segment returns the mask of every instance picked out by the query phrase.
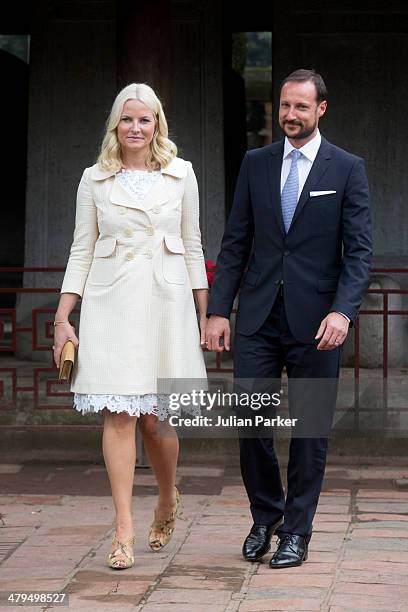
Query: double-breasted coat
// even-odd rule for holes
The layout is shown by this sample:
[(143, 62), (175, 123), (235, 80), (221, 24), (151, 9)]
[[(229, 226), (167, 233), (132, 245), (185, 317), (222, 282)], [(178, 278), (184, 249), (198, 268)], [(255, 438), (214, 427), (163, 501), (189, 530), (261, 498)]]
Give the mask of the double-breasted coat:
[(114, 172), (102, 171), (97, 164), (85, 169), (78, 188), (74, 237), (61, 290), (82, 296), (78, 355), (70, 391), (91, 394), (144, 394), (161, 392), (157, 385), (158, 379), (206, 379), (206, 373), (192, 289), (208, 288), (199, 224), (199, 202), (197, 182), (191, 163), (176, 157), (161, 172), (161, 175), (141, 202), (123, 186)]

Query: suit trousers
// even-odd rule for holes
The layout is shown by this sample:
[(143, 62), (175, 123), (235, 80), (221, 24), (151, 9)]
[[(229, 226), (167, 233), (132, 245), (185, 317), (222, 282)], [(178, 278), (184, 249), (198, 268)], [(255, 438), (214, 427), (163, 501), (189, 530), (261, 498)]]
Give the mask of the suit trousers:
[[(279, 537), (287, 533), (300, 535), (310, 539), (312, 531), (312, 523), (321, 490), (326, 463), (327, 437), (294, 437), (290, 439), (287, 473), (287, 486), (286, 499), (280, 475), (280, 470), (274, 447), (273, 432), (267, 437), (247, 437), (240, 432), (239, 436), (241, 472), (250, 503), (250, 507), (254, 523), (270, 526), (283, 516), (283, 522), (276, 532)], [(285, 366), (289, 382), (294, 379), (334, 379), (337, 386), (340, 364), (341, 347), (328, 351), (317, 350), (317, 344), (302, 344), (293, 337), (286, 318), (283, 294), (279, 292), (269, 316), (263, 325), (255, 334), (248, 336), (236, 332), (234, 344), (234, 380), (247, 378), (279, 380)], [(334, 411), (336, 397), (328, 409)], [(307, 417), (308, 405), (302, 407)], [(299, 305), (299, 316), (301, 316), (301, 305)]]

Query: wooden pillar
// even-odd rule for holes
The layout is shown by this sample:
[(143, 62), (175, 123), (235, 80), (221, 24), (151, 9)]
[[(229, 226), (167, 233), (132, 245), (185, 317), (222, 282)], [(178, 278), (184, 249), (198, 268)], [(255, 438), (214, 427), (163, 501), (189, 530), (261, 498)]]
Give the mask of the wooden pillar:
[(118, 90), (133, 82), (144, 82), (151, 86), (164, 103), (169, 103), (170, 45), (170, 15), (169, 0), (157, 0), (153, 2), (144, 3), (133, 0), (118, 0), (117, 5), (117, 78)]
[(272, 117), (272, 135), (273, 141), (281, 140), (283, 134), (279, 126), (278, 118), (279, 102), (279, 91), (282, 80), (295, 69), (301, 66), (297, 66), (297, 44), (295, 16), (288, 5), (280, 3), (274, 2), (273, 7), (272, 53), (272, 88), (273, 94)]

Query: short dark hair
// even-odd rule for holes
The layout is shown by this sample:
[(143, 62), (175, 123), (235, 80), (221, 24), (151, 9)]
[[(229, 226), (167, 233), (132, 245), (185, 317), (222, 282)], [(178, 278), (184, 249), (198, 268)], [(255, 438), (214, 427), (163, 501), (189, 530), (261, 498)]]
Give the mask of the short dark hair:
[(319, 103), (327, 99), (328, 92), (322, 76), (313, 69), (298, 69), (287, 76), (282, 82), (280, 88), (280, 93), (284, 85), (289, 82), (303, 82), (310, 81), (314, 83), (316, 89), (317, 99)]

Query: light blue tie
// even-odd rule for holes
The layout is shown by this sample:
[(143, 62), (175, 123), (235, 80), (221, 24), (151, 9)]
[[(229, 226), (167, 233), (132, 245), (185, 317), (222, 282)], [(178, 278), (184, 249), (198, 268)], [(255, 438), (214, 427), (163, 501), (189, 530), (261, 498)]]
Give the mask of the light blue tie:
[(282, 212), (286, 234), (290, 227), (298, 201), (299, 181), (299, 176), (298, 172), (297, 161), (301, 154), (297, 149), (293, 149), (290, 155), (292, 157), (292, 161), (289, 174), (285, 183), (281, 196), (281, 202)]

